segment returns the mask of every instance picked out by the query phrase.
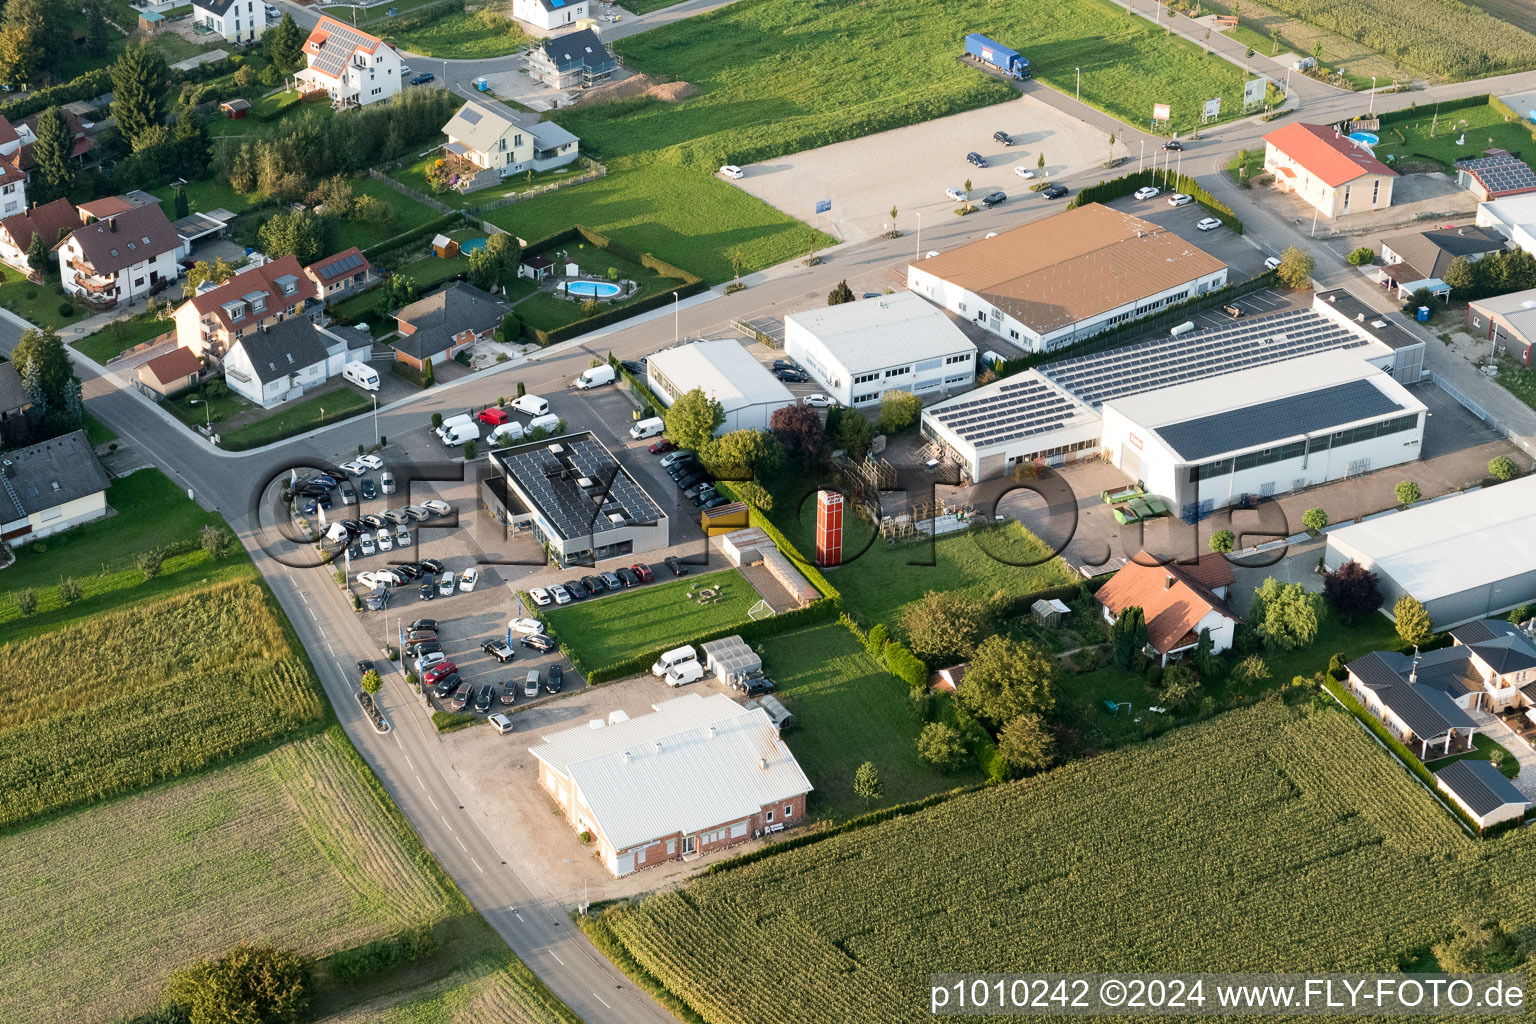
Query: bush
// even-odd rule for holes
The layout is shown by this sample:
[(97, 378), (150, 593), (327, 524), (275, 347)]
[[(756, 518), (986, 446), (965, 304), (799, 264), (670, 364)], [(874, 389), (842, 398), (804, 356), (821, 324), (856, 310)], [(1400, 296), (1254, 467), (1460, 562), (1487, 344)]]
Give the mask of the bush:
[(78, 581), (72, 577), (61, 579), (59, 586), (60, 598), (67, 604), (71, 604), (80, 599), (82, 595), (82, 588)]
[(298, 953), (288, 949), (237, 945), (219, 959), (199, 962), (174, 974), (167, 986), (167, 1001), (186, 1008), (191, 1024), (223, 1024), (237, 1021), (241, 1024), (290, 1024), (305, 1019), (309, 1006), (310, 964)]
[(1521, 474), (1518, 465), (1508, 455), (1499, 455), (1490, 460), (1488, 464), (1489, 475), (1498, 481), (1505, 482), (1513, 479)]
[(917, 740), (917, 747), (920, 758), (943, 772), (948, 773), (959, 769), (968, 758), (968, 752), (961, 734), (949, 725), (942, 722), (932, 722), (925, 726)]
[(36, 610), (38, 602), (35, 590), (28, 586), (17, 592), (14, 599), (18, 610), (23, 617), (30, 617)]
[(134, 562), (146, 581), (152, 580), (159, 575), (163, 566), (163, 554), (154, 548), (138, 554)]
[(58, 309), (59, 314), (63, 317), (68, 318), (73, 316), (75, 312), (75, 307), (68, 301), (64, 301), (59, 304)]
[(1397, 503), (1404, 506), (1416, 503), (1422, 499), (1422, 493), (1418, 485), (1412, 481), (1402, 481), (1395, 486), (1394, 493)]
[(1323, 532), (1329, 524), (1328, 514), (1323, 508), (1314, 507), (1305, 510), (1302, 516), (1302, 523), (1303, 527), (1314, 534)]
[(1369, 265), (1373, 263), (1376, 255), (1373, 249), (1362, 246), (1354, 249), (1347, 255), (1347, 262), (1352, 266), (1360, 267)]

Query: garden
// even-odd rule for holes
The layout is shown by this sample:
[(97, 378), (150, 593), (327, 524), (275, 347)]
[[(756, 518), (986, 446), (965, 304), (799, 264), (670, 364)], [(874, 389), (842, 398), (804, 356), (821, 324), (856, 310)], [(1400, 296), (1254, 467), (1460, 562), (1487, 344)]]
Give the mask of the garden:
[(1453, 173), (1455, 160), (1480, 156), (1485, 149), (1502, 148), (1529, 161), (1536, 152), (1536, 145), (1530, 125), (1508, 115), (1486, 102), (1469, 105), (1450, 103), (1413, 108), (1382, 116), (1379, 134), (1381, 141), (1373, 153), (1400, 171), (1433, 169)]
[(555, 247), (549, 255), (559, 254), (556, 264), (571, 262), (580, 266), (582, 277), (591, 276), (606, 282), (622, 285), (632, 281), (636, 287), (615, 300), (575, 299), (550, 291), (538, 291), (517, 304), (516, 311), (521, 321), (530, 328), (549, 331), (574, 323), (598, 313), (624, 307), (657, 294), (676, 290), (684, 283), (619, 254), (582, 241), (576, 241)]
[(104, 365), (124, 352), (175, 330), (175, 321), (162, 318), (159, 314), (163, 308), (157, 301), (156, 309), (111, 321), (92, 333), (71, 341), (70, 346), (92, 360)]
[(589, 169), (587, 160), (582, 158), (564, 167), (543, 171), (529, 171), (507, 178), (503, 183), (470, 193), (464, 193), (451, 188), (440, 189), (428, 175), (435, 174), (436, 165), (443, 160), (441, 148), (389, 172), (392, 178), (449, 206), (461, 209), (483, 206), (493, 201), (550, 185), (586, 173)]
[(8, 265), (0, 265), (0, 305), (36, 326), (59, 328), (75, 321), (84, 311), (65, 295), (57, 280), (57, 272), (46, 275), (43, 283), (34, 283), (21, 273)]

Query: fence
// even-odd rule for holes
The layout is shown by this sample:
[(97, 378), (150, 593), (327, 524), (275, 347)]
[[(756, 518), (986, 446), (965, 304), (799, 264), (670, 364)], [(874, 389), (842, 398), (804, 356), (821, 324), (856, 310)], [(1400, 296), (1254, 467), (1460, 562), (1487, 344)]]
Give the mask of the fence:
[(1475, 416), (1503, 435), (1509, 441), (1522, 449), (1526, 454), (1536, 458), (1536, 445), (1502, 422), (1459, 388), (1433, 371), (1429, 371), (1428, 377), (1434, 384)]
[(602, 178), (606, 176), (606, 167), (592, 160), (588, 160), (588, 169), (581, 174), (544, 185), (535, 187), (519, 193), (467, 208), (468, 212), (481, 217), (488, 212), (577, 185)]

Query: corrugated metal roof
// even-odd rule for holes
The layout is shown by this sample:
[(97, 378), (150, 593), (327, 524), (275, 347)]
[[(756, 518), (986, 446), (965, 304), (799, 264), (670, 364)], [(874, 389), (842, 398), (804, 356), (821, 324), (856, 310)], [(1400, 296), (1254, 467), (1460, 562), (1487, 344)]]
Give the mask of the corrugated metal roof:
[[(654, 353), (648, 358), (647, 371), (652, 381), (662, 375), (675, 386), (678, 395), (700, 387), (707, 396), (720, 402), (726, 413), (761, 404), (792, 405), (795, 400), (790, 391), (734, 339), (695, 342)], [(662, 398), (676, 398), (665, 388), (661, 388)]]
[(1506, 804), (1524, 804), (1528, 802), (1522, 793), (1488, 761), (1464, 759), (1452, 763), (1434, 773), (1437, 781), (1470, 809), (1474, 815), (1486, 816)]
[(784, 317), (816, 337), (829, 353), (851, 374), (966, 352), (975, 353), (977, 348), (953, 322), (945, 312), (913, 292), (903, 291), (875, 298), (794, 313)]
[(1358, 380), (1172, 424), (1158, 428), (1157, 433), (1187, 461), (1196, 461), (1227, 452), (1250, 448), (1306, 434), (1330, 431), (1343, 426), (1404, 410), (1403, 406), (1377, 388), (1371, 380)]

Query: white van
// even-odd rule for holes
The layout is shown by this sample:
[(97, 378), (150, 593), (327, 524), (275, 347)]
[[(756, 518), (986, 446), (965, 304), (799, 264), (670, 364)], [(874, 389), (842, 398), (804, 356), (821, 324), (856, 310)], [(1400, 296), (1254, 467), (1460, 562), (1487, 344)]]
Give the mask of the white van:
[(652, 674), (661, 678), (676, 667), (689, 662), (697, 663), (697, 653), (690, 644), (664, 652), (652, 667)]
[(559, 418), (553, 414), (546, 414), (532, 418), (527, 427), (527, 431), (542, 430), (551, 433), (555, 432), (559, 425)]
[(651, 417), (637, 422), (632, 426), (629, 434), (632, 439), (639, 440), (655, 436), (661, 434), (665, 428), (665, 421), (659, 417)]
[(448, 447), (456, 447), (471, 441), (479, 441), (481, 434), (479, 424), (472, 421), (450, 425), (445, 423), (443, 429), (438, 433), (443, 444)]
[(487, 440), (488, 445), (492, 446), (513, 444), (522, 439), (524, 435), (524, 429), (522, 425), (516, 422), (506, 422), (495, 428), (489, 436)]
[(435, 431), (436, 435), (441, 439), (445, 439), (447, 435), (460, 427), (474, 422), (472, 417), (468, 414), (462, 414), (445, 419)]
[(1004, 357), (995, 351), (989, 350), (981, 353), (981, 360), (987, 367), (995, 369), (1005, 361)]
[(1170, 337), (1178, 337), (1191, 332), (1195, 330), (1195, 324), (1191, 321), (1185, 321), (1170, 330)]
[(549, 406), (546, 400), (536, 395), (526, 394), (512, 401), (511, 408), (530, 416), (542, 416), (548, 413)]
[(380, 378), (377, 372), (365, 362), (353, 361), (345, 364), (343, 368), (343, 378), (368, 391), (378, 391), (380, 387)]
[(703, 667), (696, 661), (685, 661), (668, 670), (663, 678), (667, 685), (677, 687), (689, 684), (697, 681), (703, 677), (704, 673)]
[(574, 387), (584, 390), (612, 383), (616, 378), (616, 372), (613, 366), (605, 363), (599, 366), (588, 368), (574, 381)]

